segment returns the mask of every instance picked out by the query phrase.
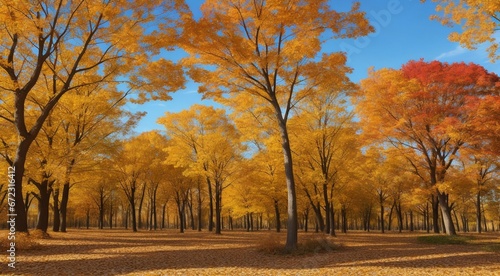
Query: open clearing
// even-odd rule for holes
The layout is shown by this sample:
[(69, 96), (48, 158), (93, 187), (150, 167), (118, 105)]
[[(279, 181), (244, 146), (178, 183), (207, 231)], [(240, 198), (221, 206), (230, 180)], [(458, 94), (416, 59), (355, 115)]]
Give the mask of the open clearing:
[[(7, 268), (6, 253), (3, 243), (2, 248), (3, 255), (0, 272), (3, 275), (197, 275), (500, 275), (500, 253), (496, 250), (491, 251), (487, 248), (498, 248), (500, 243), (500, 233), (476, 235), (470, 245), (438, 245), (417, 243), (417, 236), (426, 234), (420, 233), (407, 234), (351, 232), (347, 234), (340, 234), (331, 240), (337, 244), (343, 244), (340, 249), (332, 250), (328, 248), (326, 253), (312, 253), (297, 255), (270, 254), (258, 249), (264, 243), (274, 240), (284, 241), (285, 233), (278, 234), (266, 231), (252, 232), (224, 232), (220, 235), (204, 232), (187, 232), (182, 234), (172, 231), (143, 231), (136, 233), (123, 230), (78, 230), (70, 229), (68, 233), (50, 233), (51, 238), (37, 240), (43, 247), (29, 250), (18, 250), (15, 269)], [(299, 233), (299, 239), (322, 234), (306, 233)], [(8, 232), (0, 231), (3, 239)], [(318, 249), (323, 247), (318, 241)]]

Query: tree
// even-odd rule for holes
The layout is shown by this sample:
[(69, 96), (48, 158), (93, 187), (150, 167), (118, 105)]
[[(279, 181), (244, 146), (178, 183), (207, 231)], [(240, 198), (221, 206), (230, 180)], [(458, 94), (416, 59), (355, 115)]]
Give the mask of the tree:
[(444, 25), (458, 24), (462, 26), (462, 33), (454, 32), (450, 34), (449, 39), (454, 42), (458, 42), (463, 46), (469, 49), (475, 49), (476, 46), (483, 43), (491, 44), (487, 50), (489, 54), (490, 59), (494, 61), (500, 58), (498, 53), (499, 47), (499, 42), (495, 37), (495, 33), (500, 29), (500, 2), (496, 1), (460, 0), (433, 0), (431, 1), (439, 3), (435, 10), (443, 13), (443, 16), (432, 16), (431, 18), (439, 21)]
[(448, 196), (444, 188), (446, 173), (456, 158), (459, 149), (469, 142), (474, 142), (470, 139), (475, 137), (473, 129), (470, 125), (473, 121), (475, 103), (482, 100), (485, 95), (498, 93), (498, 76), (487, 71), (479, 65), (459, 63), (448, 64), (435, 61), (427, 63), (421, 60), (408, 62), (400, 70), (384, 69), (370, 72), (370, 76), (361, 82), (361, 89), (358, 94), (359, 99), (357, 106), (361, 119), (361, 123), (366, 136), (380, 141), (384, 141), (398, 150), (405, 157), (414, 173), (434, 189), (445, 223), (446, 233), (452, 235), (456, 234), (452, 219)]
[[(225, 110), (201, 105), (193, 105), (190, 109), (176, 113), (168, 113), (157, 121), (165, 126), (171, 144), (165, 148), (168, 154), (167, 162), (176, 167), (184, 167), (186, 176), (196, 179), (199, 177), (206, 180), (212, 210), (212, 199), (215, 204), (215, 234), (221, 234), (222, 191), (232, 182), (232, 178), (237, 168), (236, 164), (240, 157), (243, 148), (240, 143), (240, 135), (225, 113)], [(211, 223), (212, 212), (209, 216), (209, 224)]]
[[(299, 179), (318, 220), (321, 230), (328, 234), (334, 235), (334, 219), (333, 206), (334, 190), (340, 171), (348, 169), (351, 161), (355, 160), (352, 155), (358, 150), (356, 139), (356, 129), (352, 121), (353, 114), (347, 111), (345, 105), (345, 93), (353, 90), (353, 84), (347, 78), (343, 80), (339, 79), (334, 87), (319, 88), (317, 92), (302, 101), (297, 108), (297, 115), (290, 121), (290, 131), (293, 143), (292, 149), (297, 155), (295, 159), (299, 169)], [(321, 209), (325, 210), (325, 221), (322, 220)], [(316, 202), (312, 201), (313, 196), (317, 198)]]
[(184, 29), (181, 45), (190, 55), (185, 64), (191, 64), (190, 75), (196, 82), (202, 83), (199, 90), (206, 97), (211, 97), (222, 101), (227, 100), (231, 101), (233, 95), (246, 94), (251, 98), (255, 98), (272, 110), (276, 128), (280, 134), (288, 195), (288, 211), (286, 249), (291, 250), (296, 248), (298, 227), (295, 184), (291, 149), (287, 125), (292, 109), (299, 101), (315, 92), (314, 88), (320, 83), (336, 82), (345, 72), (345, 55), (341, 53), (321, 53), (321, 45), (327, 30), (332, 31), (326, 35), (338, 38), (351, 38), (368, 34), (373, 29), (359, 10), (359, 3), (355, 3), (349, 12), (338, 12), (330, 8), (325, 0), (320, 1), (300, 0), (288, 2), (272, 0), (238, 1), (240, 2), (208, 0), (201, 6), (202, 16), (196, 21), (190, 13), (182, 16)]
[[(27, 154), (31, 145), (38, 135), (45, 121), (61, 98), (70, 91), (93, 84), (102, 83), (112, 86), (123, 80), (118, 78), (133, 71), (142, 77), (131, 78), (130, 88), (135, 89), (140, 88), (138, 100), (156, 99), (168, 99), (166, 92), (174, 90), (182, 86), (182, 70), (168, 61), (161, 59), (151, 63), (144, 62), (148, 56), (148, 39), (143, 39), (152, 33), (151, 24), (157, 18), (152, 14), (171, 15), (168, 11), (177, 7), (177, 1), (111, 1), (77, 1), (46, 0), (33, 2), (17, 1), (1, 1), (0, 10), (0, 20), (3, 26), (0, 31), (1, 42), (0, 73), (2, 101), (0, 118), (8, 122), (12, 128), (16, 130), (16, 136), (12, 145), (14, 154), (6, 157), (7, 162), (16, 169), (15, 179), (16, 197), (16, 232), (28, 232), (27, 219), (23, 198), (23, 179)], [(156, 77), (158, 68), (172, 72), (176, 78)], [(169, 28), (174, 22), (165, 20), (164, 27)], [(169, 34), (175, 34), (175, 30), (171, 28)], [(27, 112), (32, 112), (33, 117), (27, 116)], [(166, 12), (158, 12), (159, 8)], [(4, 140), (4, 145), (10, 143)]]

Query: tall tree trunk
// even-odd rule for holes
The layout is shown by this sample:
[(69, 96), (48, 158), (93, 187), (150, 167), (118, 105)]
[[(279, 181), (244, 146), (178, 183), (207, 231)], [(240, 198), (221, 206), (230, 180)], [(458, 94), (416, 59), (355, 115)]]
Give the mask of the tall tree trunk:
[(213, 231), (213, 225), (214, 227), (213, 218), (213, 209), (214, 211), (213, 202), (213, 198), (212, 187), (210, 178), (207, 177), (206, 179), (208, 187), (209, 205), (208, 224), (208, 231)]
[(336, 236), (335, 229), (335, 215), (333, 203), (330, 199), (330, 207), (329, 205), (330, 213), (329, 211), (330, 219), (330, 233), (328, 233), (332, 236)]
[(61, 232), (66, 232), (67, 224), (67, 208), (69, 200), (70, 180), (70, 175), (73, 169), (73, 167), (75, 163), (75, 158), (72, 158), (68, 164), (67, 169), (66, 167), (65, 177), (62, 194), (60, 210), (61, 220)]
[(202, 205), (201, 192), (200, 181), (198, 181), (198, 189), (197, 204), (198, 202), (197, 209), (197, 224), (198, 231), (201, 231), (202, 229)]
[(98, 205), (99, 213), (99, 220), (98, 227), (99, 229), (103, 229), (104, 228), (104, 224), (105, 202), (105, 197), (104, 190), (103, 187), (100, 191), (99, 202), (99, 207)]
[(323, 183), (323, 197), (325, 209), (325, 224), (324, 231), (326, 234), (330, 234), (330, 225), (331, 227), (330, 218), (331, 220), (330, 211), (330, 206), (328, 198), (328, 193), (327, 184), (325, 183)]
[(347, 233), (347, 211), (345, 205), (342, 205), (341, 208), (341, 212), (342, 228), (342, 233)]
[(162, 205), (162, 214), (161, 225), (160, 229), (164, 229), (165, 227), (165, 219), (166, 207), (166, 203)]
[(191, 229), (194, 230), (196, 229), (195, 222), (194, 222), (193, 205), (192, 190), (190, 190), (189, 195), (189, 200), (188, 204), (189, 210)]
[(414, 221), (413, 212), (414, 211), (410, 210), (410, 232), (413, 232), (414, 230)]
[(69, 181), (65, 181), (63, 188), (61, 203), (60, 209), (61, 217), (61, 232), (66, 232), (67, 226), (67, 210), (69, 195), (70, 185)]
[(132, 188), (130, 192), (130, 197), (129, 197), (131, 217), (132, 226), (132, 230), (133, 232), (137, 232), (137, 224), (135, 200), (135, 193), (136, 189), (134, 188)]
[(60, 228), (60, 218), (59, 199), (59, 188), (56, 188), (53, 193), (53, 218), (54, 216), (53, 223), (53, 231), (55, 232), (59, 232)]
[[(23, 198), (23, 179), (25, 170), (25, 166), (26, 158), (29, 148), (35, 137), (30, 137), (28, 138), (22, 138), (17, 149), (15, 157), (13, 162), (11, 166), (14, 170), (14, 180), (15, 194), (14, 196), (16, 204), (15, 205), (15, 218), (16, 222), (15, 226), (16, 232), (20, 233), (21, 232), (28, 233), (27, 212)], [(16, 108), (22, 108), (24, 111), (24, 101), (18, 103), (17, 94), (16, 95)], [(16, 119), (16, 124), (23, 124), (23, 122)], [(24, 97), (21, 94), (20, 97)]]
[(138, 228), (140, 229), (143, 227), (142, 224), (142, 208), (145, 195), (146, 187), (146, 183), (143, 183), (142, 190), (141, 189), (141, 194), (138, 207), (138, 216), (137, 220), (138, 224)]
[(215, 234), (221, 234), (221, 228), (222, 226), (221, 221), (222, 201), (221, 203), (222, 197), (222, 184), (217, 181), (215, 182), (216, 186), (215, 187), (216, 191), (215, 196), (216, 200), (215, 201), (216, 206), (215, 207), (215, 213), (216, 211), (215, 217), (216, 221), (215, 222)]
[(179, 229), (180, 233), (184, 233), (184, 217), (185, 219), (184, 212), (184, 203), (180, 202), (177, 204), (178, 208), (178, 213), (179, 225)]
[(281, 108), (276, 101), (275, 109), (277, 117), (279, 124), (280, 133), (281, 137), (281, 143), (283, 151), (284, 161), (284, 165), (287, 189), (287, 198), (288, 202), (287, 213), (287, 234), (285, 248), (288, 251), (296, 249), (298, 241), (298, 231), (297, 208), (295, 185), (293, 167), (292, 153), (285, 119), (282, 116), (281, 112)]
[(482, 232), (482, 228), (481, 223), (482, 223), (481, 218), (482, 217), (481, 210), (481, 193), (482, 192), (478, 191), (476, 197), (476, 217), (477, 233), (481, 233)]
[(436, 196), (432, 195), (432, 213), (433, 229), (434, 233), (439, 233), (439, 201), (434, 197)]

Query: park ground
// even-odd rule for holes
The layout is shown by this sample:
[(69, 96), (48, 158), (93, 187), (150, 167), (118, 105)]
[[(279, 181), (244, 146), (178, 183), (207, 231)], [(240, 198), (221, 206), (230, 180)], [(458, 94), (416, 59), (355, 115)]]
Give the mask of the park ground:
[(7, 275), (450, 275), (500, 275), (500, 233), (466, 234), (473, 238), (465, 244), (449, 244), (443, 245), (423, 243), (416, 238), (427, 233), (379, 233), (351, 232), (347, 234), (338, 233), (334, 238), (325, 237), (321, 234), (307, 233), (299, 233), (299, 240), (307, 241), (308, 251), (291, 254), (273, 253), (271, 249), (284, 240), (286, 234), (265, 231), (251, 232), (227, 231), (220, 235), (204, 232), (189, 231), (182, 234), (170, 230), (166, 231), (142, 231), (135, 233), (125, 230), (79, 230), (71, 229), (66, 233), (50, 233), (50, 238), (38, 239), (27, 249), (19, 248), (16, 252), (16, 269), (7, 267), (6, 239), (8, 232), (0, 231), (4, 257), (1, 262), (0, 275)]

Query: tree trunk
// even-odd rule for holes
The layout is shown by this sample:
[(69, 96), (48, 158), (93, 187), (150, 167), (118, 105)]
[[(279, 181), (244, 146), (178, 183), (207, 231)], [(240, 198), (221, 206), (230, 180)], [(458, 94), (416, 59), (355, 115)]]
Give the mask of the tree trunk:
[(347, 233), (347, 216), (346, 207), (343, 205), (342, 204), (341, 211), (342, 228), (342, 233)]
[(410, 210), (410, 232), (413, 232), (414, 230), (414, 221), (413, 212), (414, 211)]
[(221, 199), (222, 201), (222, 183), (217, 182), (216, 180), (216, 185), (215, 190), (216, 188), (215, 199), (216, 197), (215, 204), (215, 213), (216, 211), (215, 217), (216, 221), (215, 222), (215, 234), (221, 234), (221, 229), (222, 225), (221, 220), (222, 204)]
[(213, 231), (213, 208), (213, 198), (212, 187), (210, 179), (207, 176), (206, 180), (208, 185), (209, 206), (208, 223), (208, 231)]
[(481, 223), (482, 223), (481, 218), (482, 217), (481, 210), (481, 195), (480, 191), (478, 191), (476, 197), (476, 217), (477, 233), (481, 233), (482, 232), (482, 228)]
[(447, 195), (443, 192), (444, 193), (437, 191), (437, 195), (439, 203), (440, 209), (441, 207), (441, 212), (444, 223), (445, 230), (447, 235), (456, 235), (456, 233), (454, 225), (452, 220), (451, 211), (450, 207), (449, 207)]
[(159, 229), (164, 229), (165, 227), (165, 218), (166, 208), (166, 204), (163, 204), (162, 207), (162, 213), (161, 228)]
[(281, 228), (281, 223), (280, 216), (279, 205), (277, 200), (274, 200), (275, 215), (276, 225), (276, 231), (279, 232), (280, 232)]
[(296, 249), (298, 241), (298, 230), (297, 207), (295, 185), (293, 167), (292, 153), (287, 129), (286, 120), (282, 115), (281, 107), (277, 100), (273, 100), (273, 105), (279, 128), (281, 139), (281, 144), (283, 152), (284, 162), (284, 166), (287, 189), (287, 204), (288, 202), (287, 211), (287, 233), (285, 249), (289, 251)]
[(193, 204), (192, 191), (190, 190), (188, 206), (190, 215), (190, 219), (191, 229), (193, 230), (197, 229), (196, 228), (194, 221), (193, 206)]
[(61, 232), (66, 232), (67, 224), (67, 208), (69, 196), (70, 185), (69, 181), (66, 181), (63, 186), (63, 190), (62, 195), (60, 210), (61, 216)]
[(384, 207), (382, 203), (380, 205), (380, 228), (382, 233), (385, 233), (385, 229), (384, 212)]
[(98, 227), (99, 229), (103, 229), (104, 227), (104, 216), (105, 210), (104, 206), (105, 204), (105, 200), (104, 189), (101, 189), (100, 191), (99, 204), (98, 208), (99, 210), (99, 220)]
[(132, 225), (132, 230), (133, 232), (137, 232), (137, 223), (135, 205), (135, 188), (132, 188), (131, 191), (129, 199), (131, 211)]
[(330, 212), (330, 206), (328, 198), (328, 193), (327, 184), (325, 183), (323, 183), (323, 197), (325, 209), (325, 224), (324, 231), (326, 234), (330, 234), (330, 228), (331, 224), (330, 219), (331, 219)]
[(398, 221), (398, 232), (401, 233), (402, 231), (403, 225), (403, 221), (401, 205), (400, 201), (394, 206), (396, 206), (396, 210)]
[(436, 196), (432, 195), (432, 213), (433, 229), (434, 233), (439, 233), (439, 201), (434, 197)]
[(37, 224), (36, 229), (41, 230), (46, 233), (48, 228), (49, 212), (49, 205), (52, 188), (51, 188), (53, 181), (49, 181), (46, 177), (39, 185), (37, 185), (40, 195), (37, 197), (38, 201), (38, 220)]
[(56, 188), (53, 193), (53, 218), (54, 216), (53, 225), (53, 231), (55, 232), (59, 232), (60, 228), (60, 218), (59, 199), (59, 188)]
[(146, 185), (146, 183), (143, 183), (141, 194), (138, 207), (138, 220), (137, 218), (138, 223), (138, 227), (140, 230), (143, 226), (142, 225), (142, 208), (145, 195)]
[(198, 230), (199, 231), (201, 231), (202, 227), (202, 205), (200, 181), (198, 181), (198, 194), (197, 199), (198, 203), (197, 210), (197, 218), (198, 226), (197, 224)]
[(335, 229), (335, 224), (334, 222), (335, 220), (333, 203), (330, 199), (330, 207), (329, 205), (330, 210), (329, 215), (330, 213), (330, 233), (328, 233), (332, 236), (336, 236)]
[[(26, 158), (29, 148), (34, 139), (35, 138), (22, 138), (17, 149), (15, 157), (13, 162), (11, 166), (14, 170), (15, 174), (14, 173), (15, 196), (14, 194), (15, 202), (15, 218), (16, 222), (15, 227), (17, 233), (23, 232), (28, 234), (27, 213), (23, 198), (23, 178), (25, 170), (25, 166)], [(24, 109), (24, 104), (18, 107), (18, 100), (16, 94), (16, 107)], [(24, 123), (16, 120), (16, 125)], [(19, 129), (18, 127), (15, 128)]]

